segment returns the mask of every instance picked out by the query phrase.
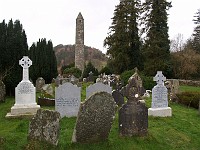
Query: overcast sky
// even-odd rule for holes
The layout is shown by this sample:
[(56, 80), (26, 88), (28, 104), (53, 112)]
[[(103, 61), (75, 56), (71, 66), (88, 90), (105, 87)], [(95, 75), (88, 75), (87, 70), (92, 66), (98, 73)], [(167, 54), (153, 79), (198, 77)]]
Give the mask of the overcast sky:
[[(106, 49), (103, 46), (103, 41), (107, 35), (109, 26), (111, 25), (114, 10), (115, 6), (119, 4), (119, 0), (0, 0), (0, 23), (4, 20), (7, 22), (12, 18), (14, 22), (17, 18), (21, 23), (26, 32), (29, 47), (33, 42), (37, 42), (39, 38), (45, 38), (48, 40), (52, 40), (54, 46), (61, 44), (66, 45), (75, 43), (75, 24), (76, 18), (79, 12), (81, 12), (84, 18), (85, 36), (85, 45), (97, 48), (106, 53)], [(168, 22), (170, 39), (172, 39), (179, 33), (183, 34), (184, 39), (190, 38), (194, 28), (193, 17), (197, 11), (200, 7), (200, 0), (172, 0), (173, 7), (170, 9)]]

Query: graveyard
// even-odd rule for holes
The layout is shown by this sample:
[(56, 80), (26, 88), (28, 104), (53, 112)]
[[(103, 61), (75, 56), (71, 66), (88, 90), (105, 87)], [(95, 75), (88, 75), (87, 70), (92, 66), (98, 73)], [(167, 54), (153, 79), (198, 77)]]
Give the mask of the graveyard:
[[(0, 119), (0, 139), (1, 149), (100, 149), (117, 149), (121, 150), (126, 149), (199, 149), (200, 144), (199, 140), (200, 120), (197, 109), (191, 108), (171, 102), (169, 104), (173, 111), (172, 117), (168, 117), (164, 118), (148, 116), (148, 132), (147, 136), (141, 137), (136, 136), (128, 137), (119, 137), (118, 119), (118, 115), (117, 111), (112, 127), (107, 140), (99, 142), (91, 143), (71, 143), (74, 128), (76, 120), (76, 117), (69, 118), (63, 117), (60, 122), (60, 132), (59, 141), (57, 147), (53, 146), (50, 144), (44, 142), (30, 141), (27, 140), (29, 123), (30, 119), (6, 119), (5, 116), (9, 111), (11, 107), (14, 103), (14, 97), (6, 97), (6, 102), (1, 104)], [(180, 88), (183, 91), (193, 91), (200, 89), (197, 87), (184, 86)], [(86, 82), (83, 86), (81, 93), (82, 93), (81, 101), (83, 101), (86, 97), (85, 87), (89, 85)], [(146, 104), (149, 109), (151, 106), (151, 97), (146, 98)], [(53, 110), (56, 108), (52, 106), (41, 106), (42, 109), (48, 109)]]
[[(194, 20), (197, 25), (194, 29), (193, 37), (185, 43), (179, 39), (173, 40), (169, 39), (167, 20), (167, 10), (171, 7), (171, 2), (157, 0), (144, 2), (120, 0), (113, 14), (112, 23), (102, 45), (107, 49), (106, 55), (93, 47), (85, 46), (84, 17), (80, 11), (76, 19), (75, 41), (74, 45), (58, 45), (53, 47), (53, 41), (43, 38), (28, 47), (26, 32), (19, 20), (0, 23), (0, 120), (0, 150), (105, 150), (179, 150), (200, 150), (200, 52), (199, 36), (200, 10)], [(93, 40), (98, 36), (95, 30)], [(84, 14), (86, 21), (89, 14)]]

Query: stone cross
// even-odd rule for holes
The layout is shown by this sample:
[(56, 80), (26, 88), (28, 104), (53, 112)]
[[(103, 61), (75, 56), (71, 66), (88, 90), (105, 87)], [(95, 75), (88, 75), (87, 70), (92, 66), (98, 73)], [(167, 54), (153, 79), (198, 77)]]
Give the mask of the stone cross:
[(19, 66), (20, 64), (23, 68), (23, 81), (29, 81), (29, 70), (28, 70), (31, 65), (32, 65), (32, 61), (27, 57), (29, 56), (22, 56), (24, 57), (20, 60), (19, 61)]
[(152, 79), (157, 82), (158, 85), (164, 85), (164, 81), (166, 81), (166, 77), (164, 77), (164, 74), (163, 76), (162, 71), (157, 71), (157, 73), (155, 77)]

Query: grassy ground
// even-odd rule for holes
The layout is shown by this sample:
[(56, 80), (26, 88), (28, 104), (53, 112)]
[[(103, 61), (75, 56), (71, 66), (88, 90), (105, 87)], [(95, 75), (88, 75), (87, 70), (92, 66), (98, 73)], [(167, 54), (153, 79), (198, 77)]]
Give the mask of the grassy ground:
[(192, 91), (192, 92), (199, 91), (200, 93), (200, 87), (186, 86), (180, 86), (180, 91), (182, 92), (189, 91), (187, 92)]
[[(28, 119), (5, 119), (6, 112), (9, 112), (14, 103), (14, 98), (8, 97), (5, 103), (0, 103), (0, 150), (38, 149), (45, 149), (52, 150), (50, 149), (73, 150), (162, 150), (177, 149), (196, 150), (200, 149), (200, 117), (198, 114), (198, 110), (182, 106), (175, 103), (170, 103), (173, 113), (172, 117), (164, 118), (153, 117), (149, 117), (149, 122), (148, 135), (145, 137), (131, 137), (129, 138), (119, 137), (118, 132), (118, 115), (116, 112), (116, 117), (109, 136), (108, 140), (99, 143), (89, 144), (72, 144), (71, 139), (76, 119), (77, 118), (63, 118), (60, 123), (61, 127), (60, 134), (59, 143), (57, 147), (54, 147), (45, 143), (31, 142), (28, 143), (27, 138), (28, 131), (29, 121)], [(146, 100), (147, 107), (150, 107), (151, 99)], [(53, 109), (55, 107), (45, 107), (45, 109), (49, 108)]]

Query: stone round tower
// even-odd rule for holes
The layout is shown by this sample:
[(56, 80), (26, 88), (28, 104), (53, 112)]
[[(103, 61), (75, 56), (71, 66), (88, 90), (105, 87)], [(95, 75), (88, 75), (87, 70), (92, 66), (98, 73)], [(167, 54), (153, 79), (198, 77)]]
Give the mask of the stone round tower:
[(76, 19), (76, 31), (75, 46), (75, 67), (80, 69), (83, 73), (85, 61), (84, 54), (84, 21), (83, 17), (81, 13), (79, 13), (77, 18)]

